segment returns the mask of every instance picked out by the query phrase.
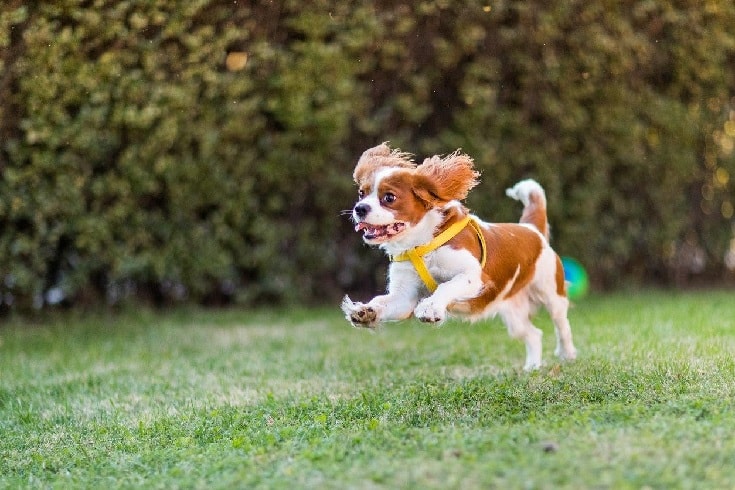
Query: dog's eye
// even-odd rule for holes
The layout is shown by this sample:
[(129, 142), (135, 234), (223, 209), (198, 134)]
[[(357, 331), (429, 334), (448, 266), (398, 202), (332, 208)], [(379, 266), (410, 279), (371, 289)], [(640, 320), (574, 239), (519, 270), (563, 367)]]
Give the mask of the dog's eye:
[(382, 201), (385, 204), (389, 204), (395, 202), (397, 198), (394, 194), (390, 193), (387, 193), (383, 196)]
[(358, 191), (358, 195), (359, 199), (362, 199), (365, 195), (365, 191), (361, 189), (359, 190)]

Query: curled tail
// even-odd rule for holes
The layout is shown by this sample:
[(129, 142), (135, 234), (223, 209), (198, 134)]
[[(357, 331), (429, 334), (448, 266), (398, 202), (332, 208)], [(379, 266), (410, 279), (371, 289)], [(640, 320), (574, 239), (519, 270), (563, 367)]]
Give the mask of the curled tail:
[(510, 197), (523, 203), (524, 207), (520, 222), (530, 224), (536, 227), (548, 240), (549, 238), (549, 227), (547, 219), (546, 206), (546, 197), (543, 188), (535, 181), (531, 179), (527, 179), (517, 183), (515, 186), (506, 190), (506, 194)]

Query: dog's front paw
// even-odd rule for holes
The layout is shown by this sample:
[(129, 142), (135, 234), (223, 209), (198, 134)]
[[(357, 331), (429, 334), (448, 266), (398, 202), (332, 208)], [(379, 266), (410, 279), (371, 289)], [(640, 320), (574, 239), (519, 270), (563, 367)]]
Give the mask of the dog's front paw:
[(355, 327), (369, 328), (373, 329), (377, 327), (378, 321), (378, 315), (376, 310), (372, 307), (366, 304), (359, 302), (354, 302), (347, 296), (345, 296), (342, 301), (341, 308), (344, 313), (347, 320)]
[(414, 316), (422, 322), (438, 324), (443, 322), (446, 318), (446, 309), (439, 307), (429, 300), (425, 300), (420, 302), (414, 311)]

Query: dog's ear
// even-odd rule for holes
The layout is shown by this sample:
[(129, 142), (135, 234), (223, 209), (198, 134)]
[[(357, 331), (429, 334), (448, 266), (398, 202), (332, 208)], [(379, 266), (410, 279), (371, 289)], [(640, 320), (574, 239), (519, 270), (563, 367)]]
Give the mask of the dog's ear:
[(427, 159), (416, 169), (414, 183), (414, 193), (431, 206), (448, 202), (452, 200), (462, 200), (466, 198), (469, 191), (479, 183), (479, 174), (474, 168), (474, 163), (471, 157), (462, 153), (459, 150), (443, 158), (437, 155)]
[(416, 164), (412, 159), (412, 155), (408, 153), (404, 153), (397, 149), (393, 150), (385, 142), (377, 146), (369, 149), (364, 152), (358, 161), (353, 174), (354, 181), (359, 185), (371, 179), (377, 169), (386, 167), (415, 168)]

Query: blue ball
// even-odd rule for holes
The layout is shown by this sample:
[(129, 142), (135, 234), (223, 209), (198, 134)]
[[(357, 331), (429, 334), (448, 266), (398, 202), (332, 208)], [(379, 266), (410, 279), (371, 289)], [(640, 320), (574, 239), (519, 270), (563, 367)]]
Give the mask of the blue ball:
[(567, 283), (567, 293), (569, 298), (573, 300), (581, 298), (585, 296), (589, 289), (589, 279), (586, 271), (582, 265), (575, 259), (568, 257), (562, 257), (562, 263), (564, 271), (564, 276)]

